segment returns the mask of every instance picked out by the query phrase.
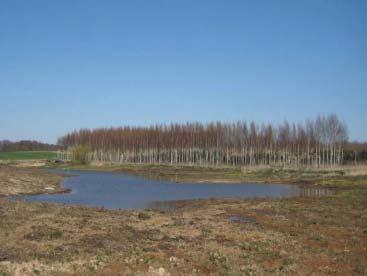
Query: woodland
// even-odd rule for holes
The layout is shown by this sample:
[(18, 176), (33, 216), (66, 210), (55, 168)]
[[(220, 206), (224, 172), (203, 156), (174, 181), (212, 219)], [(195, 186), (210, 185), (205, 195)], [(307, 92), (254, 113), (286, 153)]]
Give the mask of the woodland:
[(252, 166), (257, 165), (300, 165), (333, 166), (342, 164), (348, 158), (353, 160), (353, 152), (346, 152), (346, 148), (351, 147), (348, 143), (348, 132), (346, 124), (339, 119), (334, 113), (326, 116), (319, 115), (316, 119), (297, 124), (286, 121), (278, 125), (241, 121), (235, 122), (214, 122), (206, 123), (194, 122), (179, 124), (145, 126), (131, 126), (91, 129), (82, 129), (71, 132), (58, 139), (58, 145), (66, 150), (59, 155), (63, 159), (71, 159), (75, 147), (82, 145), (88, 149), (88, 161), (96, 161), (126, 163), (140, 163), (153, 164), (158, 163), (179, 164)]

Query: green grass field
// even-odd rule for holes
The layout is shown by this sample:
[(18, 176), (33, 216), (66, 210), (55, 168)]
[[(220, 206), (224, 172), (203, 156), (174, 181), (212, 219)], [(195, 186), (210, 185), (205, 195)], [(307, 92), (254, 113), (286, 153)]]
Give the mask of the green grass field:
[(16, 152), (0, 152), (0, 160), (27, 160), (46, 159), (52, 159), (56, 158), (56, 152), (46, 151), (18, 151)]

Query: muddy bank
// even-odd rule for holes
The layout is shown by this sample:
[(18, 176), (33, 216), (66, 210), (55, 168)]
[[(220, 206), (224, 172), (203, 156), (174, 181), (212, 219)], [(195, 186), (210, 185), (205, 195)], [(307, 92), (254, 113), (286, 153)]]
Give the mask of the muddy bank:
[(61, 185), (63, 176), (59, 174), (51, 174), (41, 170), (37, 169), (25, 168), (13, 166), (4, 165), (0, 165), (0, 196), (7, 196), (25, 194), (30, 194), (57, 193), (64, 192)]

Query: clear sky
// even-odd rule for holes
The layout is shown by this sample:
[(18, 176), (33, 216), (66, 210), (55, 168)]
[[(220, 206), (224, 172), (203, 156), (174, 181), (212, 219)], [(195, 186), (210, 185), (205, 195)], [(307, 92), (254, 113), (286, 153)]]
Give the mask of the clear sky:
[(252, 120), (277, 123), (286, 120), (301, 122), (318, 114), (336, 113), (348, 124), (351, 140), (367, 140), (367, 1), (347, 0), (273, 0), (263, 1), (165, 0), (97, 1), (1, 0), (0, 5), (0, 139), (35, 139), (47, 142), (56, 142), (56, 138), (74, 129), (132, 124), (137, 125), (188, 121), (233, 120)]

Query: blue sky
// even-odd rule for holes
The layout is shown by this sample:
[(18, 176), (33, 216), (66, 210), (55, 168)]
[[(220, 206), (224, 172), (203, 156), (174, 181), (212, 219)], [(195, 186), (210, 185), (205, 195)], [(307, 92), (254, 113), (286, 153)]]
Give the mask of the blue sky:
[(190, 121), (231, 120), (252, 120), (277, 123), (286, 120), (301, 122), (318, 114), (336, 113), (348, 124), (351, 140), (367, 140), (367, 133), (365, 108), (367, 101), (367, 1), (348, 0), (260, 1), (169, 0), (163, 1), (95, 1), (1, 0), (0, 5), (0, 139), (35, 139), (47, 142), (56, 142), (56, 138), (74, 129), (132, 124), (137, 125)]

